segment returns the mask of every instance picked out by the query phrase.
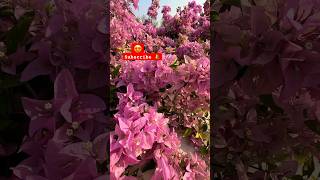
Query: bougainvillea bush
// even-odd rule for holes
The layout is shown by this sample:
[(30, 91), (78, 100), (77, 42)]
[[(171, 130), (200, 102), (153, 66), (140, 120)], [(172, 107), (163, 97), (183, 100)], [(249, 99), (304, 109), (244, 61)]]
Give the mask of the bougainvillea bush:
[[(116, 124), (115, 130), (110, 133), (110, 179), (151, 179), (155, 180), (184, 179), (209, 179), (209, 121), (210, 117), (209, 108), (210, 73), (209, 48), (210, 28), (209, 13), (209, 1), (202, 5), (191, 2), (186, 6), (178, 9), (174, 16), (169, 15), (171, 10), (170, 6), (164, 6), (161, 10), (163, 17), (160, 27), (154, 26), (158, 12), (160, 13), (159, 0), (153, 0), (148, 12), (149, 17), (142, 20), (132, 15), (132, 8), (138, 8), (138, 1), (112, 0), (110, 5), (111, 11), (110, 33), (111, 51), (111, 90), (113, 118)], [(162, 61), (127, 61), (121, 60), (121, 53), (130, 51), (130, 45), (134, 42), (144, 42), (147, 52), (160, 52), (164, 55)]]
[[(110, 1), (78, 0), (8, 0), (0, 2), (0, 62), (1, 68), (0, 85), (0, 173), (0, 178), (19, 179), (59, 180), (63, 179), (76, 180), (133, 179), (209, 179), (209, 173), (209, 68), (209, 4), (201, 5), (191, 2), (185, 7), (178, 9), (175, 16), (168, 14), (171, 10), (169, 6), (159, 8), (159, 1), (153, 1), (148, 13), (149, 17), (142, 21), (133, 15), (132, 8), (137, 8), (138, 1), (114, 0)], [(163, 60), (150, 62), (125, 62), (120, 59), (121, 53), (128, 50), (131, 42), (144, 42), (147, 52), (163, 52)], [(159, 12), (163, 12), (163, 24), (159, 27), (155, 28), (155, 18)], [(110, 28), (107, 28), (106, 4), (110, 2)], [(111, 82), (110, 94), (106, 95), (106, 88), (109, 77)], [(107, 74), (108, 70), (107, 61), (110, 57), (110, 78)], [(111, 102), (105, 103), (108, 96)], [(106, 50), (111, 47), (111, 54)], [(108, 41), (110, 36), (110, 47)]]
[(108, 159), (107, 154), (107, 146), (109, 138), (109, 129), (113, 123), (108, 123), (106, 110), (107, 60), (106, 47), (107, 49), (106, 6), (104, 1), (85, 1), (79, 0), (71, 1), (57, 0), (11, 1), (1, 1), (0, 8), (1, 16), (0, 29), (1, 33), (0, 50), (1, 78), (0, 82), (1, 104), (1, 124), (0, 153), (1, 175), (14, 179), (100, 179), (106, 179)]
[(219, 179), (319, 179), (319, 144), (320, 126), (319, 101), (320, 45), (320, 8), (318, 0), (272, 0), (269, 1), (218, 1), (213, 5), (214, 9), (213, 14), (214, 40), (214, 93), (212, 97), (214, 102), (213, 106), (214, 110), (214, 161), (215, 177)]

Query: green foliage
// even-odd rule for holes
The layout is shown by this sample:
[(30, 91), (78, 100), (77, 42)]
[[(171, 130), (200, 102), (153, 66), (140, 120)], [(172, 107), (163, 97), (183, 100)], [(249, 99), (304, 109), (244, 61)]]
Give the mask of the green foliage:
[(192, 133), (192, 128), (187, 128), (184, 133), (183, 136), (184, 137), (189, 137)]
[(307, 127), (311, 130), (319, 135), (320, 135), (320, 122), (316, 120), (308, 120), (304, 122)]
[(10, 54), (14, 53), (17, 49), (20, 44), (24, 41), (34, 17), (34, 12), (32, 11), (28, 11), (30, 12), (27, 12), (21, 17), (20, 18), (14, 27), (7, 32), (5, 36), (5, 41), (7, 48), (7, 53)]
[(175, 69), (180, 65), (178, 59), (177, 59), (169, 66), (173, 69)]
[(211, 20), (214, 22), (219, 20), (219, 13), (216, 11), (211, 11)]
[(275, 103), (271, 94), (263, 94), (265, 95), (260, 95), (259, 98), (260, 98), (260, 102), (267, 107), (270, 107), (273, 111), (281, 113), (283, 113), (283, 110), (275, 104)]
[(311, 155), (305, 162), (303, 165), (303, 175), (308, 177), (309, 178), (312, 174), (315, 169), (313, 158)]
[(111, 68), (113, 69), (111, 74), (113, 78), (117, 77), (120, 73), (120, 71), (121, 65), (118, 65), (118, 66)]
[(4, 89), (6, 89), (18, 86), (24, 84), (19, 81), (19, 77), (10, 75), (0, 72), (0, 92)]

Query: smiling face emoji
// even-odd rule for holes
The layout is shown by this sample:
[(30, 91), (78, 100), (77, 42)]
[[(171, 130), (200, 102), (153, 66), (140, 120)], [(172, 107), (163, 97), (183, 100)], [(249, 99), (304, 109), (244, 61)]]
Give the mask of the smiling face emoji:
[(134, 46), (134, 50), (136, 53), (140, 53), (142, 51), (142, 47), (140, 45), (136, 45)]

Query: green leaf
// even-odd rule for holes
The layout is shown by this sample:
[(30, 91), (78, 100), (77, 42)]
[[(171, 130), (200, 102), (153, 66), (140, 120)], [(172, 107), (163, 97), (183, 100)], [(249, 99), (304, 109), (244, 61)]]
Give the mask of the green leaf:
[(304, 163), (303, 168), (303, 176), (308, 176), (309, 178), (315, 169), (314, 162), (312, 157), (313, 156), (309, 157), (307, 161)]
[(179, 164), (179, 165), (181, 169), (185, 169), (186, 167), (187, 166), (185, 161), (181, 161)]
[(114, 68), (112, 72), (112, 76), (114, 77), (117, 77), (120, 73), (120, 71), (121, 65), (119, 65), (115, 67)]
[(269, 107), (276, 112), (281, 113), (283, 113), (283, 110), (275, 104), (275, 103), (271, 94), (263, 94), (265, 95), (260, 95), (259, 97), (261, 102), (268, 107)]
[(12, 9), (10, 7), (4, 6), (6, 7), (1, 7), (0, 10), (0, 17), (3, 17), (14, 16)]
[(207, 124), (203, 124), (201, 128), (202, 131), (204, 132), (208, 130), (208, 125)]
[(154, 160), (151, 160), (145, 164), (141, 169), (142, 172), (144, 172), (155, 168), (156, 166), (156, 162), (155, 164)]
[(165, 88), (161, 88), (160, 87), (159, 92), (165, 92), (166, 89)]
[(311, 130), (319, 135), (320, 135), (320, 122), (319, 122), (316, 120), (308, 120), (304, 122), (307, 127)]
[(223, 106), (219, 106), (219, 110), (224, 111), (228, 111), (228, 108), (227, 108)]
[(55, 5), (52, 3), (48, 2), (45, 6), (45, 10), (47, 14), (47, 15), (51, 15), (55, 8)]
[(268, 162), (267, 165), (268, 169), (271, 170), (275, 170), (278, 166), (274, 163)]
[(289, 154), (285, 152), (280, 152), (276, 154), (275, 154), (273, 158), (271, 160), (272, 163), (275, 163), (284, 161), (288, 159), (289, 158)]
[(0, 74), (0, 90), (3, 89), (7, 89), (9, 88), (18, 86), (23, 84), (24, 83), (20, 82), (19, 77), (5, 74), (1, 73)]
[(177, 59), (173, 62), (174, 63), (169, 66), (170, 67), (174, 69), (176, 69), (179, 65), (178, 59)]
[(184, 133), (183, 136), (184, 137), (189, 137), (192, 133), (192, 129), (191, 128), (187, 128)]
[(116, 102), (117, 97), (117, 93), (116, 88), (115, 86), (111, 86), (110, 88), (110, 92), (109, 96), (110, 94), (110, 99), (109, 99), (111, 104), (115, 102)]
[(164, 113), (168, 112), (168, 108), (167, 110), (166, 107), (162, 106), (160, 106), (157, 111), (159, 113)]
[(208, 152), (208, 147), (206, 146), (201, 146), (199, 150), (200, 150), (200, 154), (203, 155), (204, 155), (208, 154), (209, 150)]
[(7, 53), (10, 54), (14, 53), (18, 47), (21, 42), (25, 39), (25, 37), (27, 34), (32, 21), (33, 21), (34, 13), (32, 10), (31, 12), (27, 12), (19, 19), (17, 23), (11, 30), (7, 32), (6, 36), (6, 40), (5, 40), (7, 48)]
[(219, 19), (219, 13), (216, 11), (211, 11), (211, 18), (213, 22), (220, 20)]

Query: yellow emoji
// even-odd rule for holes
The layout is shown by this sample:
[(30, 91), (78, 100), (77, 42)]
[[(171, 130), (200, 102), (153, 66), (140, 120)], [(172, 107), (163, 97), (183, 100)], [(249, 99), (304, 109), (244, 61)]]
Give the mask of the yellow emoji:
[(142, 51), (142, 47), (140, 45), (136, 45), (134, 46), (134, 50), (136, 53), (140, 53)]

